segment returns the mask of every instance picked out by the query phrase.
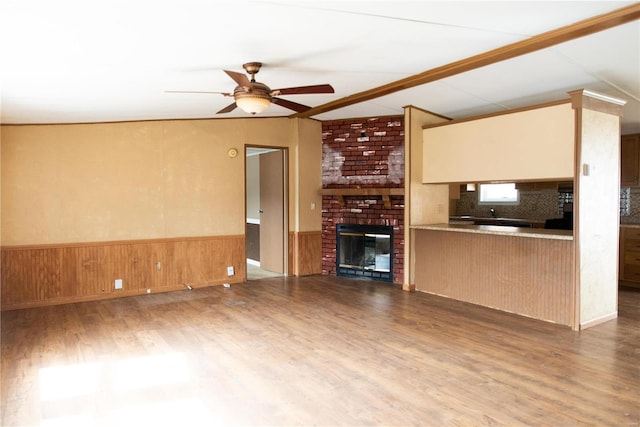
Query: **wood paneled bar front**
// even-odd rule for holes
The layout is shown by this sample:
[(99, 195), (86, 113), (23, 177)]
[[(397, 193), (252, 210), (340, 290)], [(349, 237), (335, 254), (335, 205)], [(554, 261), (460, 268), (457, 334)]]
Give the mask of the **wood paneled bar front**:
[(487, 226), (440, 224), (411, 227), (415, 233), (415, 250), (422, 255), (415, 267), (416, 290), (427, 292), (563, 325), (571, 326), (573, 311), (572, 301), (573, 283), (573, 238), (570, 231), (519, 228), (506, 226)]

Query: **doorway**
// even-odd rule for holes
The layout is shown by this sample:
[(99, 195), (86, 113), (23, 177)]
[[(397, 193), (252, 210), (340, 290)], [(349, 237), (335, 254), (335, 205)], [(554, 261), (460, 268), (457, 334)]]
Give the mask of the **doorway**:
[(245, 150), (246, 238), (246, 262), (247, 280), (254, 280), (262, 278), (283, 276), (287, 274), (288, 232), (287, 149), (282, 148), (255, 146), (247, 146)]

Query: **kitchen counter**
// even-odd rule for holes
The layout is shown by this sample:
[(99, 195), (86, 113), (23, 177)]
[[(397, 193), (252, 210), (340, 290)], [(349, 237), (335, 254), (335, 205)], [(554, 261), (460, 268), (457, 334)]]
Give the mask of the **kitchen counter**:
[(620, 227), (627, 228), (640, 228), (640, 224), (630, 223), (622, 223), (621, 222)]
[(539, 220), (520, 218), (494, 217), (481, 217), (469, 215), (450, 216), (450, 223), (472, 223), (476, 225), (487, 225), (518, 226), (523, 227), (544, 228), (545, 222), (544, 220)]
[(410, 229), (469, 233), (486, 234), (533, 238), (563, 240), (573, 240), (573, 235), (571, 230), (558, 230), (538, 228), (529, 228), (505, 226), (485, 225), (462, 224), (454, 223), (444, 223), (440, 224), (420, 225), (412, 225)]
[(573, 312), (570, 302), (574, 291), (574, 241), (572, 231), (501, 226), (458, 224), (443, 223), (410, 226), (414, 241), (415, 271), (414, 282), (416, 290), (430, 293), (563, 325), (571, 325)]

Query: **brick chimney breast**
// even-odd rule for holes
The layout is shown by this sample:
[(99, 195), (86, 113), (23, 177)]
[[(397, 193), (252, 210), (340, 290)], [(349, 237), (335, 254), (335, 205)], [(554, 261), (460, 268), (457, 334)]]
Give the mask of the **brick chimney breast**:
[[(323, 147), (322, 178), (323, 188), (404, 188), (404, 116), (389, 116), (364, 119), (325, 121), (322, 125)], [(341, 198), (324, 195), (322, 207), (322, 274), (329, 275), (336, 275), (336, 226), (340, 223), (371, 225), (385, 225), (394, 227), (394, 250), (393, 273), (395, 283), (403, 282), (404, 240), (404, 196), (389, 196), (388, 209), (381, 196), (346, 196)]]

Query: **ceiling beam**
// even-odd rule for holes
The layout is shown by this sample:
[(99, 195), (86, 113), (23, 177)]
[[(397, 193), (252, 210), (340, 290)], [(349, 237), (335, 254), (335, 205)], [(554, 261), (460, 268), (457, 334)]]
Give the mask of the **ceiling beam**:
[(635, 3), (629, 6), (534, 36), (527, 39), (438, 67), (426, 71), (403, 79), (326, 103), (303, 112), (290, 115), (291, 118), (305, 118), (341, 108), (435, 81), (502, 61), (524, 55), (562, 43), (640, 19), (640, 3)]

